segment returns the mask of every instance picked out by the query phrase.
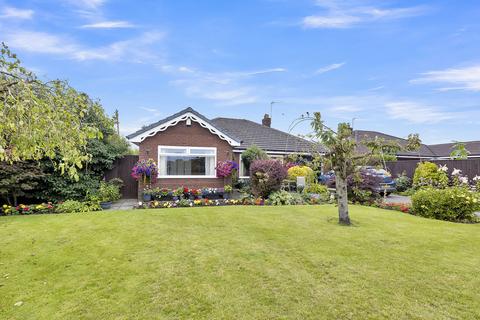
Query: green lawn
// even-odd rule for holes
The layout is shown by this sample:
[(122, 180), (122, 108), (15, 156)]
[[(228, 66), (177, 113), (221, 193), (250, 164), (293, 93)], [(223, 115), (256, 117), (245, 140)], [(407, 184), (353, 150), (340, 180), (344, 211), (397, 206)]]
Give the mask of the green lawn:
[[(480, 319), (480, 225), (468, 225), (429, 220), (395, 212), (363, 207), (351, 207), (354, 227), (343, 227), (336, 224), (336, 208), (332, 206), (299, 206), (295, 207), (228, 207), (150, 210), (33, 216), (0, 217), (0, 319), (338, 319), (388, 318), (393, 319)], [(20, 301), (24, 303), (20, 306), (13, 306)]]

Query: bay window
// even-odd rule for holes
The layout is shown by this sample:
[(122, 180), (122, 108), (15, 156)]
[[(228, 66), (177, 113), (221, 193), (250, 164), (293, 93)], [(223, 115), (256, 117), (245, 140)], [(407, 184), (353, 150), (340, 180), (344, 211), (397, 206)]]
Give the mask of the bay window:
[(158, 146), (158, 156), (159, 178), (215, 178), (216, 176), (215, 168), (216, 166), (216, 156), (217, 152), (216, 148), (206, 147), (185, 147), (163, 146)]

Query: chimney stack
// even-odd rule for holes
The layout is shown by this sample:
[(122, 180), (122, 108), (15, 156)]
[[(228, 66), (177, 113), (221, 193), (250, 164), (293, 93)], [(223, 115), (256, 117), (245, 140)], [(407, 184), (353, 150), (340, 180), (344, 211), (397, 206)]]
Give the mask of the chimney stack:
[(271, 121), (272, 121), (271, 117), (267, 114), (265, 114), (263, 119), (262, 120), (262, 125), (266, 126), (267, 127), (271, 127)]

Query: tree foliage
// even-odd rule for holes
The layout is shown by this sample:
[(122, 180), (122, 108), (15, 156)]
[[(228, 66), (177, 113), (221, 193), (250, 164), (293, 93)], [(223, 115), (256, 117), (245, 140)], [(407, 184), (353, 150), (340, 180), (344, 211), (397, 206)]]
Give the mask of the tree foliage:
[(32, 192), (39, 187), (45, 175), (38, 163), (28, 162), (23, 161), (12, 163), (0, 162), (0, 195), (5, 199), (8, 204), (16, 206), (19, 197), (33, 197)]
[(470, 154), (470, 151), (466, 148), (466, 144), (465, 143), (456, 141), (454, 145), (450, 154), (450, 157), (456, 160), (466, 160)]
[(314, 138), (319, 143), (327, 150), (324, 156), (325, 162), (335, 173), (337, 197), (338, 201), (339, 223), (349, 225), (350, 219), (348, 209), (348, 177), (355, 173), (357, 168), (368, 163), (371, 159), (381, 157), (384, 152), (392, 153), (394, 150), (398, 150), (396, 145), (380, 140), (375, 140), (370, 147), (368, 153), (360, 154), (356, 152), (357, 146), (356, 142), (353, 136), (353, 130), (349, 123), (339, 123), (336, 132), (325, 125), (322, 119), (320, 112), (315, 112), (313, 117), (302, 118), (298, 121), (310, 120)]
[(244, 164), (247, 170), (251, 169), (250, 168), (250, 165), (256, 160), (263, 160), (268, 159), (268, 156), (264, 150), (255, 145), (252, 145), (243, 152), (241, 156), (242, 156), (242, 161)]
[(99, 104), (92, 104), (87, 111), (85, 118), (91, 125), (99, 129), (102, 134), (102, 138), (90, 139), (87, 143), (86, 148), (86, 152), (91, 155), (90, 159), (86, 164), (83, 169), (77, 171), (78, 179), (72, 179), (71, 177), (61, 174), (55, 167), (54, 162), (46, 158), (41, 161), (42, 165), (42, 169), (46, 174), (43, 180), (43, 188), (37, 191), (37, 197), (46, 200), (71, 199), (82, 199), (97, 190), (105, 172), (112, 168), (114, 161), (128, 152), (129, 145), (125, 138), (118, 136), (115, 130), (113, 120), (109, 118)]
[(75, 179), (79, 178), (77, 171), (83, 167), (85, 162), (92, 158), (85, 150), (89, 139), (102, 137), (101, 130), (91, 125), (86, 117), (89, 108), (93, 103), (87, 95), (79, 92), (69, 86), (67, 82), (58, 80), (45, 82), (39, 79), (31, 72), (22, 67), (19, 59), (2, 43), (0, 53), (0, 119), (0, 161), (12, 162), (30, 160), (39, 160), (46, 157), (52, 159), (55, 166), (62, 173), (66, 172)]

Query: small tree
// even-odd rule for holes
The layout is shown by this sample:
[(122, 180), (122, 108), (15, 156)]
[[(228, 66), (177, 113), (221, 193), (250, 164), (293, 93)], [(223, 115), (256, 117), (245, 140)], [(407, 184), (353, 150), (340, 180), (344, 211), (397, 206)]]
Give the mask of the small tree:
[(450, 157), (454, 159), (455, 160), (466, 160), (470, 154), (470, 151), (466, 149), (466, 144), (462, 142), (455, 141), (455, 143), (453, 147), (451, 148), (453, 149), (450, 154)]
[(421, 157), (420, 152), (422, 144), (422, 140), (420, 138), (418, 133), (414, 133), (416, 134), (409, 134), (407, 139), (407, 143), (405, 147), (405, 150), (411, 152), (418, 152), (418, 156), (421, 161)]
[(347, 178), (354, 173), (357, 167), (365, 164), (374, 157), (382, 156), (378, 153), (387, 148), (380, 143), (374, 148), (370, 148), (369, 152), (364, 154), (360, 154), (356, 152), (357, 145), (353, 135), (353, 130), (349, 123), (338, 123), (337, 132), (326, 126), (322, 120), (320, 112), (315, 112), (313, 117), (308, 116), (297, 119), (290, 130), (303, 121), (310, 121), (313, 133), (314, 142), (321, 144), (326, 150), (324, 157), (325, 160), (335, 172), (339, 219), (339, 224), (347, 225), (351, 225), (348, 208), (348, 201)]

